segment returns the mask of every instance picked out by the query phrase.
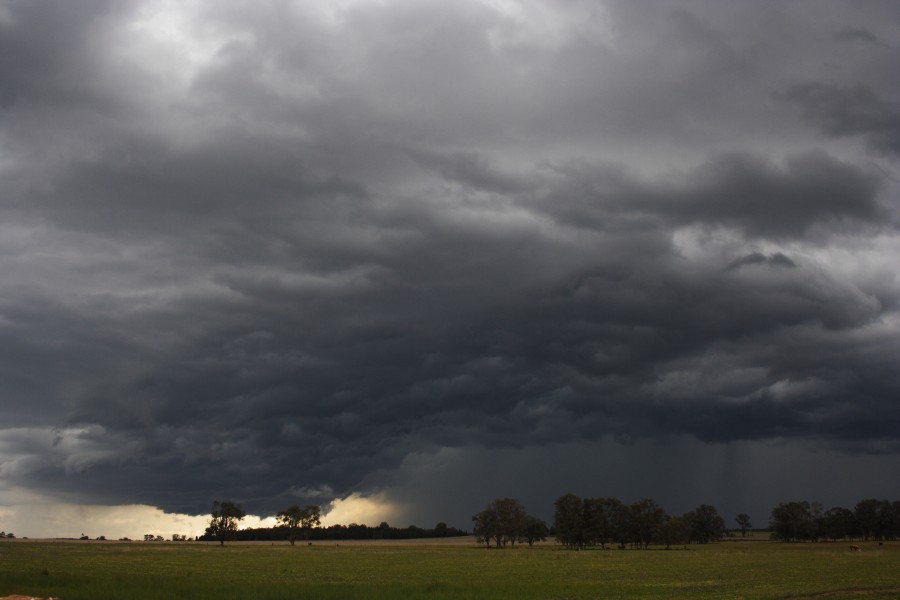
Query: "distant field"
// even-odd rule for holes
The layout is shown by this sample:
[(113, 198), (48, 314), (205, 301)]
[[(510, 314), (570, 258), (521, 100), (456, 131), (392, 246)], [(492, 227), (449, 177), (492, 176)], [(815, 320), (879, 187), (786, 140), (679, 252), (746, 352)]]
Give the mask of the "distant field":
[(861, 596), (870, 600), (900, 597), (900, 543), (860, 543), (861, 552), (851, 552), (847, 543), (784, 544), (764, 541), (720, 543), (675, 550), (598, 550), (570, 551), (553, 544), (502, 550), (486, 550), (467, 540), (354, 543), (316, 542), (313, 546), (261, 543), (219, 545), (200, 543), (148, 543), (20, 541), (0, 542), (0, 596), (14, 593), (61, 597), (65, 600), (117, 598), (142, 599), (195, 598), (199, 599), (390, 598), (532, 598), (549, 599), (706, 597), (711, 598), (836, 598)]

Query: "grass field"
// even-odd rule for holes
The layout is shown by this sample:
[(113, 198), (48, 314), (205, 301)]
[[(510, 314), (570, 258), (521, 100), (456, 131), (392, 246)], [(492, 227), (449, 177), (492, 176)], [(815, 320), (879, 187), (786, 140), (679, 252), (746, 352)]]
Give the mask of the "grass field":
[(900, 598), (900, 543), (861, 543), (861, 552), (850, 552), (848, 544), (809, 543), (727, 542), (677, 549), (569, 551), (553, 544), (493, 551), (472, 545), (426, 544), (340, 544), (322, 542), (312, 545), (228, 544), (224, 548), (200, 543), (129, 543), (0, 541), (0, 596), (16, 593), (60, 597), (64, 600), (117, 598), (140, 599), (196, 598), (201, 599), (245, 598), (274, 599), (315, 598), (533, 598), (549, 599), (706, 597), (711, 598), (835, 598), (861, 596), (869, 599)]

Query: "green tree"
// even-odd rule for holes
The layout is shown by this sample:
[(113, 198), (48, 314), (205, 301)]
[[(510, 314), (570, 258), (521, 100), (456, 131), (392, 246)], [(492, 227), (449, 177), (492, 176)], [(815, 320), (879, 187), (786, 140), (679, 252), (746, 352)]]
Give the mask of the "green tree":
[(484, 543), (487, 548), (490, 548), (492, 542), (498, 530), (497, 519), (497, 514), (489, 507), (473, 516), (473, 532), (478, 543)]
[(644, 499), (631, 504), (631, 516), (633, 540), (637, 545), (646, 549), (650, 544), (658, 538), (659, 529), (668, 517), (665, 511), (660, 507), (651, 499)]
[(521, 503), (512, 498), (500, 498), (491, 502), (486, 509), (473, 516), (475, 534), (479, 542), (490, 546), (492, 539), (498, 548), (504, 547), (508, 544), (513, 547), (516, 542), (524, 537), (527, 513)]
[(584, 536), (586, 544), (600, 544), (603, 549), (606, 544), (615, 539), (615, 526), (616, 516), (622, 509), (622, 502), (615, 498), (597, 498), (593, 499), (585, 498), (583, 502), (584, 512)]
[(735, 519), (741, 532), (742, 537), (746, 537), (747, 533), (752, 527), (751, 520), (749, 515), (745, 513), (739, 513)]
[(817, 527), (811, 504), (806, 501), (793, 501), (791, 502), (781, 503), (772, 510), (769, 524), (773, 537), (789, 542), (814, 539), (817, 532)]
[(900, 535), (900, 501), (894, 501), (889, 504), (890, 516), (889, 524), (890, 526), (886, 536), (890, 539), (897, 539)]
[(882, 540), (893, 539), (897, 537), (897, 533), (900, 528), (900, 515), (896, 511), (895, 505), (886, 499), (879, 502), (877, 510), (878, 522), (876, 533), (877, 538)]
[(522, 541), (527, 542), (529, 546), (533, 546), (534, 543), (538, 541), (544, 541), (549, 534), (549, 530), (545, 522), (540, 518), (528, 515), (525, 520), (525, 524), (524, 535)]
[(854, 510), (854, 514), (861, 533), (866, 541), (879, 535), (879, 510), (882, 501), (874, 499), (866, 499), (857, 503)]
[(659, 527), (659, 542), (666, 544), (666, 550), (670, 549), (671, 545), (683, 545), (688, 543), (691, 538), (691, 528), (687, 521), (681, 517), (670, 517)]
[(320, 525), (320, 506), (309, 504), (302, 508), (297, 505), (293, 505), (278, 513), (277, 518), (279, 522), (279, 526), (286, 529), (289, 542), (294, 545), (299, 533), (302, 531), (306, 539), (308, 539), (310, 530)]
[(246, 515), (240, 504), (238, 504), (228, 501), (214, 501), (212, 507), (211, 518), (205, 534), (220, 541), (220, 545), (224, 546), (225, 541), (234, 538), (238, 528), (238, 524)]
[(684, 519), (689, 525), (691, 529), (691, 539), (701, 544), (705, 544), (711, 541), (720, 539), (724, 536), (725, 528), (724, 520), (719, 516), (715, 507), (707, 504), (702, 504), (694, 510), (684, 515)]
[(555, 509), (553, 527), (556, 533), (556, 539), (567, 547), (572, 548), (582, 548), (585, 541), (584, 511), (582, 499), (575, 494), (569, 493), (558, 498), (555, 502)]
[(502, 538), (501, 542), (504, 547), (508, 544), (513, 547), (516, 542), (524, 537), (527, 514), (521, 503), (515, 499), (509, 498), (503, 498), (494, 501), (493, 506), (498, 514), (498, 521)]
[(821, 533), (823, 537), (835, 541), (839, 539), (845, 539), (855, 535), (857, 529), (855, 516), (851, 510), (841, 507), (833, 507), (824, 513), (821, 526)]

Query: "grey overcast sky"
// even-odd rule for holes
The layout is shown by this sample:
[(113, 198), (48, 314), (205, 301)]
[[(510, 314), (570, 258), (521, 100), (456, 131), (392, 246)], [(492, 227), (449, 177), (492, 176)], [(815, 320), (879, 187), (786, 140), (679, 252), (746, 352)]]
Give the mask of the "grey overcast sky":
[(883, 1), (347, 0), (272, 1), (8, 0), (0, 4), (0, 529), (47, 534), (36, 505), (115, 511), (128, 506), (175, 515), (203, 515), (213, 499), (234, 499), (262, 518), (294, 503), (357, 506), (360, 521), (471, 527), (470, 517), (497, 496), (514, 496), (547, 520), (559, 494), (653, 499), (675, 515), (712, 502), (730, 525), (739, 511), (763, 526), (776, 502), (802, 498), (845, 507), (867, 497), (900, 499), (900, 76), (900, 2)]

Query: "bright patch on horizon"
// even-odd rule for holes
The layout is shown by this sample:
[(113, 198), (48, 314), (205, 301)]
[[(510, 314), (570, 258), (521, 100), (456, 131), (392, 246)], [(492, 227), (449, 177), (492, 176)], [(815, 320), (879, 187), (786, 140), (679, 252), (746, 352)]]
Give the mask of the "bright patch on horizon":
[(389, 501), (382, 495), (364, 496), (358, 493), (354, 493), (344, 498), (337, 498), (329, 504), (322, 519), (322, 526), (326, 527), (338, 524), (362, 524), (370, 526), (376, 526), (382, 522), (386, 522), (397, 527), (398, 523), (392, 522), (401, 515), (399, 507)]

